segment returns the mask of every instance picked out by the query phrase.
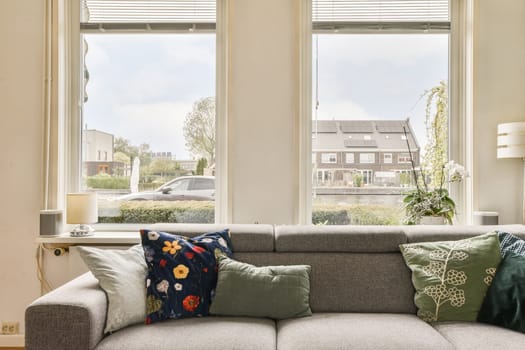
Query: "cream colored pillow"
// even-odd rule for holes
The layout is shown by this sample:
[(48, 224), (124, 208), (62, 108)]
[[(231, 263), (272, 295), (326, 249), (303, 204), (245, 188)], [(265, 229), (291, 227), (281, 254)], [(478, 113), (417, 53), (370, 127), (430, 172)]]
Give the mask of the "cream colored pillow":
[(113, 250), (79, 246), (78, 250), (82, 258), (92, 273), (97, 278), (102, 289), (106, 292), (108, 300), (108, 309), (105, 329), (104, 333), (110, 333), (132, 324), (144, 322), (146, 317), (146, 287), (145, 283), (147, 271), (143, 250), (141, 245), (137, 245), (125, 250)]

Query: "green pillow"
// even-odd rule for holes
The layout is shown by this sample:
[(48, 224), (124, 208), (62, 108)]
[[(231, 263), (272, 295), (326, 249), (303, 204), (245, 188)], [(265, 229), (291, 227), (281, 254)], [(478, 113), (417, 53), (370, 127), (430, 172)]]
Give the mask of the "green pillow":
[(310, 284), (309, 275), (311, 267), (307, 265), (275, 266), (257, 267), (224, 257), (219, 260), (218, 278), (215, 297), (212, 302), (210, 309), (210, 314), (232, 316), (266, 317), (276, 319), (308, 316), (312, 314), (309, 304), (309, 294)]
[(418, 310), (418, 316), (427, 322), (446, 321), (476, 321), (479, 311), (488, 288), (494, 276), (501, 259), (498, 237), (496, 233), (490, 233), (458, 241), (429, 242), (405, 244), (399, 245), (407, 266), (412, 270), (412, 281), (416, 292), (414, 300)]
[(499, 267), (493, 282), (487, 293), (478, 317), (478, 321), (500, 326), (525, 333), (525, 257), (511, 252), (507, 252)]

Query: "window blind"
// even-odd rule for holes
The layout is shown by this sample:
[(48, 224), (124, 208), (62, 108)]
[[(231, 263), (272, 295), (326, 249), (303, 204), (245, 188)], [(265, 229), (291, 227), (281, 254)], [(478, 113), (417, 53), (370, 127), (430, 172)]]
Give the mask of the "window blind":
[(312, 15), (313, 29), (319, 31), (329, 30), (334, 31), (351, 31), (355, 29), (384, 30), (421, 30), (425, 31), (436, 30), (443, 30), (448, 31), (450, 27), (449, 0), (312, 0)]
[(81, 0), (81, 31), (103, 31), (110, 30), (135, 31), (146, 30), (150, 31), (163, 30), (187, 30), (191, 31), (206, 30), (211, 31), (215, 30), (216, 12), (216, 1), (204, 0)]

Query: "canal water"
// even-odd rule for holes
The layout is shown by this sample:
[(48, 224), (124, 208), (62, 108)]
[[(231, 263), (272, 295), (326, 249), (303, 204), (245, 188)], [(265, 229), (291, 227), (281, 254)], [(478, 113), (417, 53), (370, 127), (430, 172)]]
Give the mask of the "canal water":
[(342, 205), (348, 204), (351, 205), (361, 204), (364, 205), (382, 205), (386, 206), (399, 207), (403, 205), (403, 199), (404, 195), (400, 194), (391, 194), (387, 195), (383, 194), (369, 194), (363, 195), (361, 194), (357, 195), (354, 194), (350, 195), (319, 195), (315, 196), (312, 200), (313, 204)]

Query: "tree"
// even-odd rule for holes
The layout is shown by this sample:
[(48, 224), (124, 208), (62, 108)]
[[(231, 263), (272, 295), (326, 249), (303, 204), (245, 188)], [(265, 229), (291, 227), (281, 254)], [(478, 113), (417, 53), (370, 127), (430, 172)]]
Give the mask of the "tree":
[(208, 164), (213, 164), (215, 159), (215, 97), (206, 97), (194, 102), (192, 111), (187, 114), (184, 123), (183, 129), (186, 145), (190, 152), (199, 157), (206, 159)]
[(142, 166), (146, 166), (150, 164), (152, 160), (151, 153), (150, 145), (146, 143), (143, 143), (138, 146), (138, 154), (140, 159), (141, 165)]
[(115, 137), (114, 142), (114, 151), (115, 153), (120, 152), (126, 154), (131, 160), (138, 155), (138, 148), (135, 146), (131, 145), (131, 144), (129, 140), (122, 137)]
[(427, 171), (430, 176), (430, 186), (438, 189), (442, 184), (444, 173), (444, 166), (448, 160), (448, 89), (446, 81), (441, 81), (438, 85), (429, 90), (425, 91), (424, 96), (427, 98), (426, 103), (426, 117), (425, 122), (427, 134), (427, 142), (422, 164), (423, 168)]
[(113, 160), (117, 162), (123, 163), (130, 166), (131, 162), (130, 156), (122, 152), (115, 152), (113, 156)]
[(204, 175), (204, 169), (208, 166), (206, 158), (200, 158), (198, 161), (196, 168), (196, 175)]
[(148, 173), (154, 175), (158, 175), (162, 177), (177, 177), (187, 172), (179, 166), (181, 165), (176, 161), (168, 159), (164, 159), (158, 158), (159, 159), (154, 159), (148, 167)]
[(130, 141), (122, 137), (115, 137), (114, 142), (114, 153), (122, 153), (128, 156), (132, 165), (134, 158), (138, 156), (140, 160), (141, 167), (149, 165), (151, 162), (151, 154), (150, 145), (146, 143), (143, 143), (138, 146), (132, 145)]
[(113, 156), (113, 160), (118, 163), (124, 164), (122, 165), (115, 166), (114, 171), (117, 176), (124, 176), (125, 174), (125, 170), (130, 166), (131, 162), (131, 161), (130, 157), (126, 154), (122, 152), (115, 152)]

